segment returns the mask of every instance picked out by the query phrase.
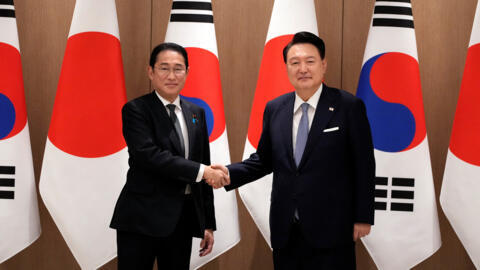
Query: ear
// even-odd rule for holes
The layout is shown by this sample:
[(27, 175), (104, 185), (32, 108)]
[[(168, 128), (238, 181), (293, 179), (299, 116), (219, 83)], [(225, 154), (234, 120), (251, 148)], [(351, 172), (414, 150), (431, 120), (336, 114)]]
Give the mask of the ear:
[(149, 65), (147, 68), (147, 73), (150, 80), (153, 80), (154, 72), (153, 68)]
[(322, 61), (322, 65), (324, 70), (328, 69), (327, 68), (327, 60), (325, 57)]

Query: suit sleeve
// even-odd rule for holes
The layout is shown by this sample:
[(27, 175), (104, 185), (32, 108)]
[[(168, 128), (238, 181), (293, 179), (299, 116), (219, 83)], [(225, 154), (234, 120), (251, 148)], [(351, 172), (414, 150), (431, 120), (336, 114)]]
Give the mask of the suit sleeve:
[(354, 193), (355, 213), (354, 222), (359, 223), (363, 223), (374, 224), (374, 192), (375, 186), (374, 182), (375, 176), (375, 168), (374, 149), (372, 140), (370, 127), (366, 113), (365, 105), (362, 100), (357, 99), (349, 112), (349, 121), (350, 125), (349, 132), (350, 147), (351, 151), (354, 171)]
[[(213, 188), (204, 181), (200, 181), (200, 185), (202, 185), (202, 193), (204, 202), (205, 210), (205, 228), (208, 229), (216, 230), (216, 224), (214, 204), (214, 199)], [(209, 138), (205, 113), (202, 109), (202, 113), (201, 113), (203, 121), (202, 136), (203, 143), (204, 147), (203, 148), (204, 150), (202, 160), (202, 164), (207, 165), (211, 165), (210, 155), (209, 142)]]
[[(154, 173), (169, 179), (174, 179), (191, 184), (195, 181), (200, 165), (198, 162), (191, 161), (179, 156), (174, 155), (167, 149), (160, 148), (154, 141), (153, 124), (147, 114), (146, 109), (141, 107), (138, 103), (129, 102), (123, 107), (122, 112), (123, 134), (127, 144), (130, 157), (130, 162), (134, 162), (136, 166)], [(163, 177), (158, 177), (159, 180), (164, 179)]]
[(227, 191), (238, 188), (238, 187), (256, 180), (272, 172), (272, 150), (270, 130), (270, 125), (271, 109), (268, 103), (264, 111), (262, 133), (258, 145), (256, 153), (251, 154), (249, 158), (241, 162), (232, 164), (227, 166), (230, 174), (231, 184), (224, 187)]

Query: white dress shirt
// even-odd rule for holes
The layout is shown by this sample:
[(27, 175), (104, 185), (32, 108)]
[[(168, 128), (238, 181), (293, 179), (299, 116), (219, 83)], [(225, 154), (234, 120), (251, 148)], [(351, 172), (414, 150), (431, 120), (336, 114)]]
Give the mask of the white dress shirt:
[[(293, 142), (293, 153), (295, 153), (296, 143), (298, 128), (302, 114), (301, 104), (306, 103), (310, 104), (309, 105), (307, 113), (308, 114), (308, 118), (309, 132), (311, 127), (315, 113), (316, 108), (323, 88), (323, 84), (321, 84), (318, 90), (306, 101), (304, 101), (295, 91), (295, 98), (293, 112), (292, 138)], [(299, 219), (298, 209), (295, 209), (294, 215), (297, 220)]]
[[(170, 104), (174, 104), (176, 106), (175, 109), (175, 113), (180, 125), (181, 130), (184, 141), (185, 151), (185, 158), (188, 158), (189, 153), (189, 149), (188, 130), (186, 125), (186, 121), (182, 112), (182, 109), (180, 105), (180, 99), (179, 95), (173, 102), (170, 102), (159, 95), (157, 91), (155, 91), (155, 92), (157, 96), (165, 107), (166, 110), (169, 115), (170, 111), (166, 106)], [(199, 183), (202, 179), (205, 168), (205, 164), (200, 164), (200, 167), (195, 181)], [(185, 192), (185, 194), (189, 194), (191, 193), (191, 189), (190, 185), (187, 185)]]
[(309, 104), (308, 113), (308, 118), (309, 132), (311, 127), (315, 113), (316, 108), (323, 88), (323, 84), (321, 84), (318, 90), (306, 101), (300, 98), (296, 92), (295, 95), (295, 99), (293, 111), (293, 120), (292, 131), (293, 149), (293, 153), (295, 153), (296, 143), (296, 139), (299, 125), (302, 113), (301, 105), (305, 102)]

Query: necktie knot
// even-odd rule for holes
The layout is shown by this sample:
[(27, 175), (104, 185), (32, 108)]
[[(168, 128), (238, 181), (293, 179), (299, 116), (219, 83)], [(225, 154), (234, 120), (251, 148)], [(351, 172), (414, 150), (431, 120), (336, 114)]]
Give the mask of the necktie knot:
[(175, 113), (175, 111), (176, 105), (174, 104), (170, 104), (166, 105), (170, 112), (171, 113)]
[(308, 113), (309, 104), (305, 102), (306, 103), (301, 104), (302, 112), (303, 114)]

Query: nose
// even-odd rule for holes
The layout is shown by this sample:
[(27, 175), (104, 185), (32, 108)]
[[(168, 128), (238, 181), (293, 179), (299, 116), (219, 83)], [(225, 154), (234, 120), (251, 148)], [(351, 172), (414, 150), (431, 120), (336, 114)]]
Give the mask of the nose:
[(301, 62), (299, 68), (299, 72), (304, 73), (308, 71), (307, 64), (305, 62)]
[(169, 70), (169, 72), (167, 76), (168, 79), (170, 80), (174, 80), (176, 78), (174, 72), (174, 70)]

